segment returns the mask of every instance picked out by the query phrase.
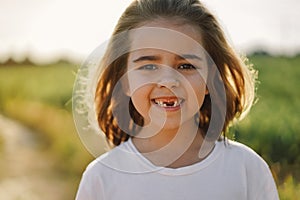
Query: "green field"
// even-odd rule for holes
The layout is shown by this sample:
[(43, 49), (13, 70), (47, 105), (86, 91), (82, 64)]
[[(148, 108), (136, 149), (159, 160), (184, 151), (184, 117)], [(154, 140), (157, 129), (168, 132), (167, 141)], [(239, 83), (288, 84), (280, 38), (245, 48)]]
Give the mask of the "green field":
[[(78, 65), (63, 63), (58, 63), (53, 65), (43, 66), (20, 65), (0, 66), (0, 114), (19, 121), (34, 130), (39, 136), (42, 147), (56, 163), (53, 169), (62, 180), (66, 180), (70, 185), (69, 199), (73, 198), (82, 172), (87, 164), (92, 158), (81, 144), (74, 127), (71, 112), (72, 89)], [(258, 101), (249, 114), (240, 124), (229, 129), (235, 139), (248, 145), (258, 152), (270, 165), (279, 189), (281, 199), (291, 200), (300, 199), (300, 113), (300, 90), (299, 86), (300, 68), (300, 57), (289, 58), (283, 57), (257, 56), (249, 58), (259, 72)], [(0, 137), (0, 152), (3, 142)]]

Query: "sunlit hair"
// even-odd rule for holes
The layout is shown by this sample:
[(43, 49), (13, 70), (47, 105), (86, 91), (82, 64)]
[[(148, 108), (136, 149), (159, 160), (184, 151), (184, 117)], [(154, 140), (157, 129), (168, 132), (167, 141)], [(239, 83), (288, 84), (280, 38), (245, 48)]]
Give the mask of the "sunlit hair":
[[(234, 51), (227, 42), (223, 32), (215, 16), (204, 7), (204, 5), (197, 0), (135, 0), (129, 6), (118, 21), (104, 56), (100, 64), (104, 69), (99, 79), (95, 96), (96, 110), (99, 125), (105, 134), (108, 141), (111, 146), (116, 146), (125, 141), (138, 130), (136, 125), (143, 126), (143, 118), (134, 107), (130, 98), (126, 95), (121, 87), (115, 87), (120, 78), (126, 73), (127, 67), (128, 49), (130, 45), (127, 39), (128, 35), (124, 34), (121, 38), (116, 36), (129, 30), (142, 26), (143, 24), (160, 18), (174, 20), (180, 20), (185, 23), (199, 27), (203, 46), (219, 70), (219, 75), (215, 72), (211, 72), (208, 81), (214, 82), (219, 80), (223, 82), (225, 88), (226, 98), (226, 111), (225, 118), (224, 124), (221, 128), (221, 133), (224, 135), (233, 121), (241, 118), (248, 112), (252, 105), (254, 100), (255, 82), (255, 72)], [(204, 135), (208, 129), (211, 117), (212, 102), (210, 95), (206, 95), (202, 107), (200, 108), (199, 123), (199, 127)], [(122, 112), (117, 115), (112, 113), (114, 109), (125, 110), (129, 110), (131, 117), (121, 116)], [(214, 105), (221, 107), (222, 103)], [(122, 129), (120, 128), (119, 123), (122, 123)], [(214, 94), (218, 94), (217, 88)], [(112, 95), (114, 89), (116, 95)], [(122, 46), (121, 52), (119, 52)]]

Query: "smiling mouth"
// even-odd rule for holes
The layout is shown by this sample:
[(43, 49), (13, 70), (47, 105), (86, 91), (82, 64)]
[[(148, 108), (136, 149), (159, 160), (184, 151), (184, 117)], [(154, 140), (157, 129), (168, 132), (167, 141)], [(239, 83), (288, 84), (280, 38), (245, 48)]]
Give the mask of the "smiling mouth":
[(151, 100), (153, 103), (160, 107), (165, 108), (179, 108), (181, 104), (182, 104), (184, 100), (180, 98), (174, 97), (169, 97), (165, 98), (166, 97), (162, 98), (156, 98)]

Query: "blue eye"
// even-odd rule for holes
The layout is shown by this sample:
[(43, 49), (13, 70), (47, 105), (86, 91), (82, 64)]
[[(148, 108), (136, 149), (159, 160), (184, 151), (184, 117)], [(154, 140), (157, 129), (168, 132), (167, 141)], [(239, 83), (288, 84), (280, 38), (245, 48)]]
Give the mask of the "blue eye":
[(146, 64), (148, 65), (144, 65), (138, 68), (140, 70), (155, 70), (159, 68), (155, 65), (153, 64)]
[(193, 70), (197, 68), (193, 65), (191, 64), (190, 64), (183, 64), (179, 66), (178, 69), (185, 70)]

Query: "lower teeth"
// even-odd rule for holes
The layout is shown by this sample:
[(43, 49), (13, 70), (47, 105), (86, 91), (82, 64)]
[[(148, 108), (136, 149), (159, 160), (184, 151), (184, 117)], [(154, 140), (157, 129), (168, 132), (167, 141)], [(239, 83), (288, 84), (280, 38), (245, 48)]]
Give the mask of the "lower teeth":
[(154, 103), (161, 107), (171, 108), (179, 106), (179, 103), (177, 102), (168, 102), (154, 101)]
[(174, 107), (178, 106), (174, 103), (170, 104), (165, 103), (161, 104), (157, 104), (160, 106), (165, 107)]

